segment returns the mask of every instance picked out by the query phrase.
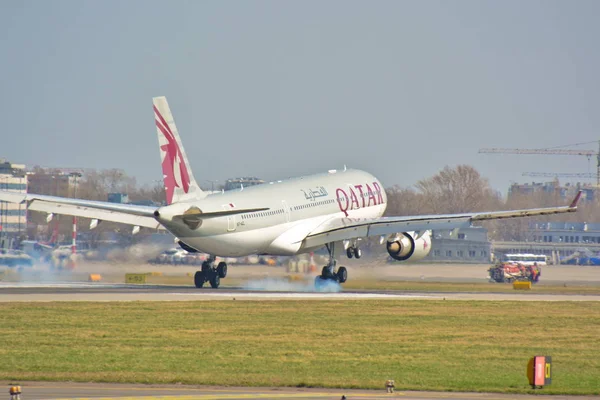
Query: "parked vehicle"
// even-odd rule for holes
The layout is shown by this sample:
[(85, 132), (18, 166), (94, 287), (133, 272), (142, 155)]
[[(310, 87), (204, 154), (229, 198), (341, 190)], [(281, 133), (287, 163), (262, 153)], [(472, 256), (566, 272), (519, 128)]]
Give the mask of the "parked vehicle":
[(33, 264), (33, 258), (24, 252), (20, 250), (14, 250), (0, 249), (0, 265), (11, 267), (31, 267)]
[(509, 263), (501, 263), (491, 267), (488, 270), (490, 278), (496, 282), (504, 282), (511, 283), (515, 281), (530, 281), (533, 283), (537, 283), (542, 272), (537, 264), (528, 265)]
[[(204, 253), (191, 253), (185, 250), (177, 248), (173, 248), (164, 251), (155, 258), (148, 261), (151, 263), (160, 264), (185, 265), (200, 265), (208, 259), (208, 255)], [(236, 263), (238, 259), (230, 257), (226, 258), (217, 257), (216, 262), (224, 261), (230, 264)]]
[(505, 254), (502, 258), (502, 262), (506, 263), (526, 265), (527, 266), (531, 266), (535, 264), (539, 266), (543, 266), (547, 265), (547, 256), (542, 254), (518, 253), (520, 254)]

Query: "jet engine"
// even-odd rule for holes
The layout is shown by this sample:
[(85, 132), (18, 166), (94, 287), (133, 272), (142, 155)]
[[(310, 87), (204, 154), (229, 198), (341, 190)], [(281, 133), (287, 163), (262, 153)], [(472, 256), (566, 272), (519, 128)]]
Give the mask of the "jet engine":
[(427, 231), (422, 234), (414, 232), (405, 232), (392, 235), (387, 241), (386, 248), (390, 256), (396, 260), (401, 261), (416, 261), (421, 259), (428, 255), (431, 249), (431, 231)]

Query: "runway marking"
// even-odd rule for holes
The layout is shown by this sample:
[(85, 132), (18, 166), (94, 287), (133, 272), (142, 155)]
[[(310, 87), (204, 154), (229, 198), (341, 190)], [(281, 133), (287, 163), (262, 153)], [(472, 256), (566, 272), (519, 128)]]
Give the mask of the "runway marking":
[[(123, 396), (105, 396), (89, 395), (85, 397), (74, 397), (52, 398), (52, 400), (187, 400), (220, 399), (224, 400), (245, 399), (288, 398), (333, 398), (338, 399), (344, 393), (355, 398), (388, 398), (398, 396), (406, 396), (406, 394), (401, 392), (396, 392), (393, 394), (383, 392), (363, 393), (355, 393), (354, 389), (350, 389), (351, 394), (343, 389), (333, 389), (328, 392), (294, 391), (294, 388), (278, 388), (273, 390), (263, 391), (251, 388), (208, 388), (204, 389), (198, 388), (148, 387), (107, 387), (78, 385), (67, 386), (71, 390), (111, 391), (124, 392), (130, 392)], [(181, 392), (204, 391), (208, 393), (186, 394), (150, 395), (132, 395), (132, 392), (147, 392), (153, 390), (160, 392)], [(23, 389), (29, 388), (42, 389), (56, 389), (60, 386), (29, 385)], [(253, 393), (247, 393), (252, 390), (258, 390)]]
[[(297, 398), (312, 398), (316, 397), (331, 398), (338, 398), (341, 396), (336, 393), (323, 393), (307, 392), (305, 393), (262, 393), (246, 394), (242, 393), (238, 394), (209, 394), (189, 395), (175, 396), (171, 395), (167, 396), (137, 396), (115, 397), (85, 397), (53, 399), (51, 400), (192, 400), (215, 399), (227, 400), (244, 399)], [(387, 394), (352, 394), (352, 398), (387, 398), (397, 396), (405, 396), (401, 393), (397, 392), (393, 395)], [(339, 393), (343, 393), (342, 389)]]
[(199, 293), (193, 293), (160, 293), (165, 295), (182, 296), (197, 296), (223, 298), (269, 298), (280, 299), (284, 298), (299, 299), (321, 298), (334, 299), (388, 299), (411, 298), (435, 298), (440, 296), (397, 294), (360, 293), (352, 293), (308, 292), (304, 293), (294, 292), (264, 292), (266, 293), (254, 292), (250, 293), (244, 292), (237, 293), (233, 292), (221, 293), (209, 293), (205, 292)]
[(74, 398), (52, 399), (55, 400), (189, 400), (212, 399), (251, 399), (274, 398), (295, 398), (318, 397), (340, 397), (335, 394), (312, 393), (302, 394), (274, 394), (258, 393), (256, 394), (238, 394), (240, 395), (230, 394), (225, 395), (217, 394), (204, 394), (194, 395), (172, 396), (151, 396), (117, 397), (94, 397)]
[(117, 284), (89, 283), (67, 282), (36, 283), (18, 282), (0, 282), (0, 289), (5, 288), (11, 289), (18, 288), (102, 288), (106, 289), (121, 288), (129, 288), (136, 287), (131, 285)]

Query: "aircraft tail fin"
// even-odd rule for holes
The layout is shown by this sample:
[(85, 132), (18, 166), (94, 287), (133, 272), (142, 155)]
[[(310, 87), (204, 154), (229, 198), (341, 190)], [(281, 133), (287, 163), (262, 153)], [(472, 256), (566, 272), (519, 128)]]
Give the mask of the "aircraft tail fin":
[(166, 97), (153, 97), (153, 105), (158, 136), (167, 204), (169, 204), (196, 198), (203, 198), (208, 195), (200, 189), (193, 175), (188, 159), (184, 150), (172, 115)]

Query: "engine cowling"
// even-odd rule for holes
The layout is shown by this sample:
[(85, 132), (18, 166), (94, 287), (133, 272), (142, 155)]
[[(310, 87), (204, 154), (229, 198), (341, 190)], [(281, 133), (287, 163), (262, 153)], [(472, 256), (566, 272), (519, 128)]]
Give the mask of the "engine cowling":
[(396, 260), (401, 261), (416, 261), (421, 259), (428, 255), (431, 250), (431, 231), (426, 231), (424, 234), (420, 235), (415, 234), (415, 232), (405, 232), (396, 234), (387, 240), (386, 248), (390, 256)]

